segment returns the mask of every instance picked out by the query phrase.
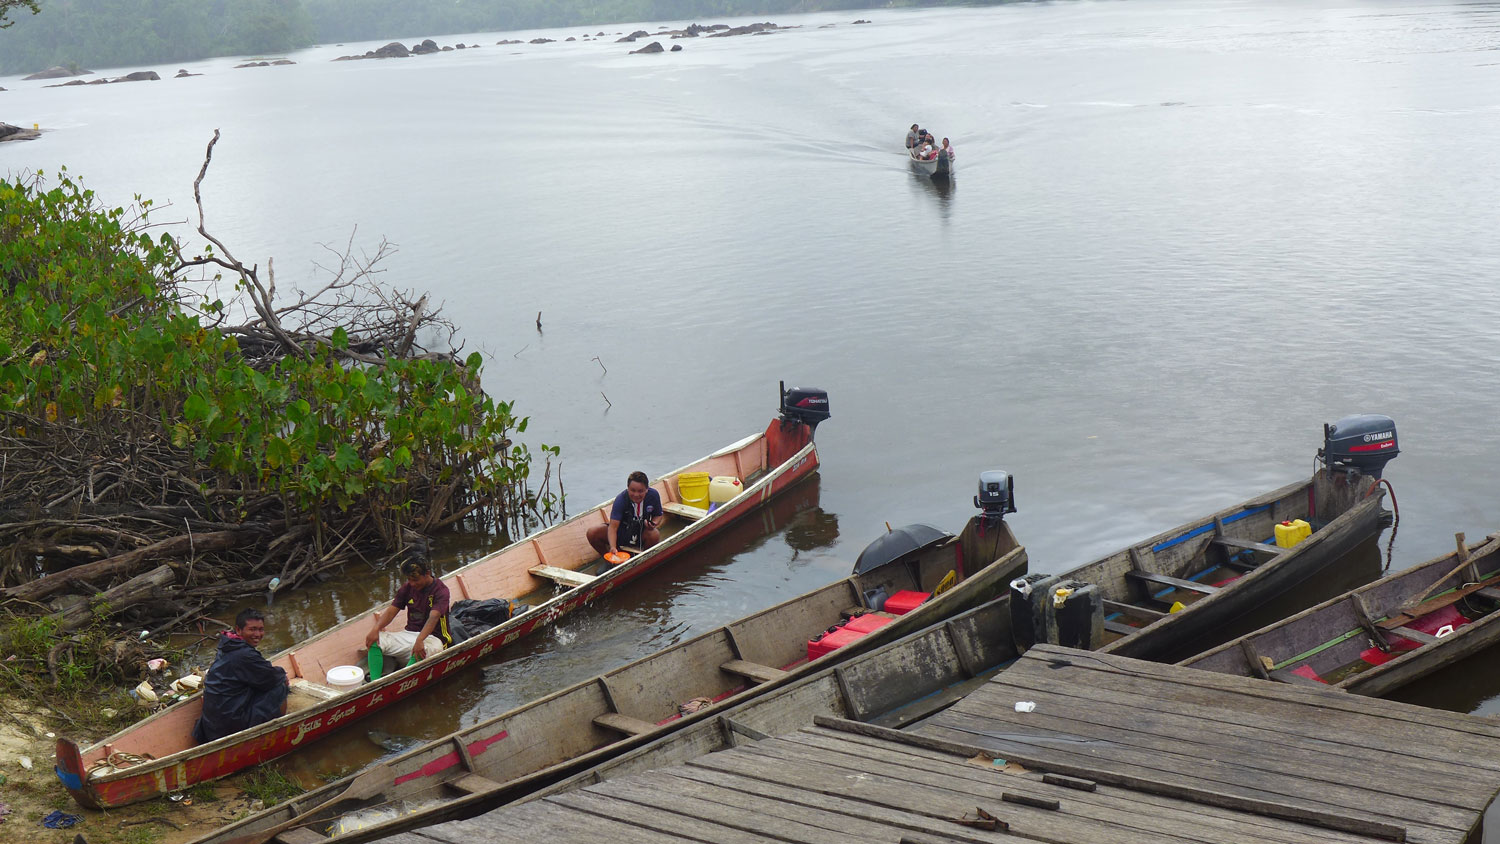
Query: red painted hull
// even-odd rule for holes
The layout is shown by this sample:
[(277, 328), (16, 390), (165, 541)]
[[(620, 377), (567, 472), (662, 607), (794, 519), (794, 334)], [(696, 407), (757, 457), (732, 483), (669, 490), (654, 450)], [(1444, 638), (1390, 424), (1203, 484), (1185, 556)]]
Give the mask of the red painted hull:
[(79, 804), (89, 808), (110, 808), (149, 799), (268, 762), (332, 733), (380, 709), (418, 694), (433, 684), (509, 644), (553, 623), (557, 619), (696, 547), (730, 523), (761, 508), (765, 503), (817, 470), (819, 462), (807, 427), (772, 422), (765, 434), (770, 473), (701, 521), (706, 530), (686, 531), (637, 556), (585, 586), (575, 588), (503, 624), (441, 652), (437, 656), (363, 686), (360, 690), (199, 747), (91, 779), (86, 774), (79, 746), (65, 737), (57, 743), (57, 776)]

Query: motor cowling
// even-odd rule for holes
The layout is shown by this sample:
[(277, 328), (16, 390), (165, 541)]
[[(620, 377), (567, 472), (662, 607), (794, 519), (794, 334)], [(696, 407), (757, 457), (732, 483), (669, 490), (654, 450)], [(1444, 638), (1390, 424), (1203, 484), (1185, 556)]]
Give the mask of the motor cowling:
[(988, 515), (1002, 517), (1006, 514), (1016, 512), (1014, 497), (1014, 478), (1005, 470), (989, 470), (979, 473), (978, 492), (974, 499), (974, 505)]
[(817, 424), (831, 417), (827, 391), (816, 388), (799, 387), (787, 388), (783, 384), (781, 390), (781, 398), (780, 415), (783, 421), (797, 421), (815, 429)]
[(1319, 455), (1330, 470), (1343, 470), (1357, 472), (1379, 480), (1386, 464), (1400, 453), (1395, 423), (1390, 417), (1376, 414), (1361, 414), (1345, 417), (1325, 426), (1325, 444)]

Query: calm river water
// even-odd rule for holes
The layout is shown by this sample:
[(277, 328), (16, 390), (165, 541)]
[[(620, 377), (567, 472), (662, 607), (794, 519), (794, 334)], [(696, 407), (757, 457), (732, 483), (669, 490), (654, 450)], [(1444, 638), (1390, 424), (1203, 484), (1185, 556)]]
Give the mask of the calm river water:
[[(575, 510), (614, 495), (632, 468), (659, 474), (763, 427), (774, 411), (778, 378), (829, 389), (834, 417), (821, 428), (822, 480), (769, 519), (564, 622), (510, 663), (473, 672), (416, 710), (380, 716), (384, 730), (435, 736), (841, 576), (885, 522), (962, 526), (979, 470), (1003, 467), (1017, 476), (1019, 512), (1011, 518), (1037, 570), (1062, 570), (1180, 522), (1307, 475), (1325, 423), (1352, 412), (1386, 412), (1399, 422), (1403, 453), (1387, 472), (1400, 500), (1397, 568), (1450, 550), (1455, 530), (1476, 537), (1500, 528), (1500, 451), (1493, 446), (1500, 400), (1484, 392), (1497, 370), (1500, 253), (1500, 3), (1323, 0), (1132, 0), (778, 18), (799, 28), (767, 36), (682, 40), (683, 52), (632, 56), (612, 40), (561, 42), (586, 30), (462, 37), (483, 48), (401, 60), (330, 63), (329, 58), (378, 45), (325, 46), (294, 54), (294, 66), (234, 70), (235, 58), (186, 65), (203, 76), (154, 82), (71, 89), (1, 78), (0, 120), (49, 129), (40, 141), (0, 146), (0, 168), (70, 168), (114, 203), (138, 194), (169, 204), (161, 219), (192, 216), (191, 184), (213, 129), (224, 132), (204, 190), (210, 228), (245, 259), (275, 259), (280, 285), (310, 284), (324, 244), (396, 242), (386, 279), (441, 297), (469, 347), (490, 353), (485, 386), (531, 415), (533, 436), (565, 449), (564, 479)], [(278, 647), (370, 606), (387, 588), (364, 573), (276, 604)], [(912, 121), (954, 139), (960, 176), (948, 191), (909, 173), (898, 146)], [(1500, 710), (1467, 671), (1429, 702), (1461, 709)], [(444, 546), (445, 569), (489, 547), (470, 536)], [(495, 40), (540, 35), (559, 43), (499, 47)]]

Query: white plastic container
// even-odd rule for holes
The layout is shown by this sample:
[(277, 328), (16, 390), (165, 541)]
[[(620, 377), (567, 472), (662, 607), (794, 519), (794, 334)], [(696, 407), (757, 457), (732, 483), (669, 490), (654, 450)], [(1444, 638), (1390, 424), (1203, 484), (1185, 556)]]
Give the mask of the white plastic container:
[(362, 684), (364, 677), (364, 672), (361, 668), (351, 665), (339, 665), (329, 669), (326, 675), (327, 684), (336, 689), (345, 690), (357, 687)]
[(710, 505), (721, 505), (730, 501), (741, 492), (743, 488), (741, 482), (737, 477), (729, 476), (716, 476), (711, 478), (709, 485), (709, 497)]

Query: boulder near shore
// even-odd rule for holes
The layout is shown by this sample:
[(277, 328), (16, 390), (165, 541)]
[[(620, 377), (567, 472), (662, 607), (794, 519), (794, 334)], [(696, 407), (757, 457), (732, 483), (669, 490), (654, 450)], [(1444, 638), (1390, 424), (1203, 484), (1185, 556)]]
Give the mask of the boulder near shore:
[(665, 51), (660, 42), (652, 42), (646, 46), (637, 50), (630, 51), (630, 54), (645, 54), (660, 53)]
[(11, 125), (10, 124), (0, 123), (0, 142), (10, 141), (29, 140), (40, 137), (40, 132)]

